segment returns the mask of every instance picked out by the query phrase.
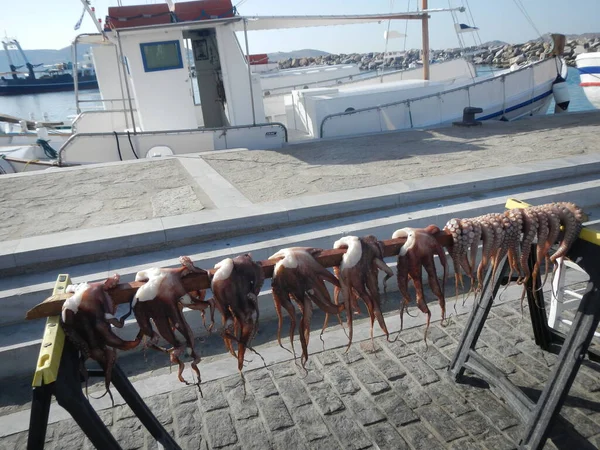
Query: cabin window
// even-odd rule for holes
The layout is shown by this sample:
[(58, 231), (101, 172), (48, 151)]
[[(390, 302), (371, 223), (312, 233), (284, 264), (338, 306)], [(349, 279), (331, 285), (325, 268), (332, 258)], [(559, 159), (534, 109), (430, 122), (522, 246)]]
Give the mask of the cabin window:
[(178, 40), (172, 40), (174, 41), (169, 41), (146, 43), (141, 43), (140, 45), (145, 73), (146, 72), (159, 71), (183, 68), (183, 62), (180, 48), (180, 44)]

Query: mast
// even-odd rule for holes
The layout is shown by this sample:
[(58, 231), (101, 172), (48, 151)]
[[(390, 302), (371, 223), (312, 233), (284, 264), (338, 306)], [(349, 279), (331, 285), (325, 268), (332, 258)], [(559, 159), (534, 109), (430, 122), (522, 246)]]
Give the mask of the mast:
[[(422, 18), (422, 50), (423, 72), (423, 76), (424, 80), (429, 80), (430, 78), (429, 56), (430, 52), (429, 45), (428, 15), (429, 14), (425, 13)], [(422, 10), (426, 11), (428, 8), (428, 0), (422, 0)]]

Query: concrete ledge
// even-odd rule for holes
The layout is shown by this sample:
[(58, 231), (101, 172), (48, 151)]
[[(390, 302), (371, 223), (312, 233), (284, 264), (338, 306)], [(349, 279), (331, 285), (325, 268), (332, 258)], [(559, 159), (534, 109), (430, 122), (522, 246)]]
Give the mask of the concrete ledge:
[(595, 154), (542, 162), (537, 162), (494, 169), (486, 169), (426, 179), (418, 179), (392, 184), (312, 196), (300, 197), (257, 205), (210, 210), (184, 215), (54, 234), (5, 242), (0, 257), (0, 271), (7, 273), (46, 267), (51, 263), (56, 267), (70, 263), (102, 259), (116, 255), (120, 256), (195, 242), (223, 238), (306, 222), (328, 219), (379, 210), (388, 209), (432, 201), (444, 202), (457, 196), (480, 196), (486, 192), (559, 180), (564, 183), (566, 179), (600, 173), (600, 154)]

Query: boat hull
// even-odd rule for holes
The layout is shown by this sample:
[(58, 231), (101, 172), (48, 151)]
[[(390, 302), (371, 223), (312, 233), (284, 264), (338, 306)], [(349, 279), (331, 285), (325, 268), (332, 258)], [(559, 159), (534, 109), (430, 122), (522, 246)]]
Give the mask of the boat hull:
[[(57, 80), (45, 79), (27, 80), (23, 79), (17, 80), (8, 80), (4, 83), (0, 84), (0, 96), (25, 95), (53, 92), (74, 91), (74, 81), (70, 76), (71, 80)], [(95, 78), (88, 80), (80, 80), (78, 83), (78, 89), (82, 90), (93, 89), (98, 89), (98, 83)]]
[(581, 81), (580, 85), (589, 101), (595, 108), (600, 109), (600, 52), (594, 52), (590, 53), (583, 53), (577, 56), (576, 60), (576, 64), (580, 75)]

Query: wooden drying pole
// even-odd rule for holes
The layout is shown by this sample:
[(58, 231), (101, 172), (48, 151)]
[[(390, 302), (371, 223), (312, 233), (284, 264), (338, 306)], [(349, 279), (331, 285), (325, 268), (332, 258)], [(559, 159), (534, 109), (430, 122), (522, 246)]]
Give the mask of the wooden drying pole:
[[(63, 293), (61, 294), (53, 295), (31, 309), (26, 314), (26, 319), (30, 320), (59, 315), (61, 311), (64, 301), (72, 295)], [(138, 288), (142, 286), (146, 282), (131, 282), (129, 283), (120, 283), (113, 289), (109, 291), (113, 301), (117, 304), (129, 303), (133, 297)], [(187, 291), (201, 290), (210, 288), (210, 282), (208, 273), (213, 274), (215, 270), (211, 269), (206, 273), (191, 273), (182, 279), (183, 284)], [(329, 268), (340, 264), (346, 249), (326, 249), (314, 257), (323, 266)], [(391, 257), (397, 255), (401, 247), (405, 242), (407, 238), (399, 238), (381, 241), (384, 249), (384, 257)], [(257, 261), (262, 267), (264, 272), (265, 278), (271, 278), (273, 274), (273, 270), (277, 261), (269, 260)], [(441, 244), (446, 247), (450, 245), (451, 241), (451, 236), (442, 230), (436, 237)]]

